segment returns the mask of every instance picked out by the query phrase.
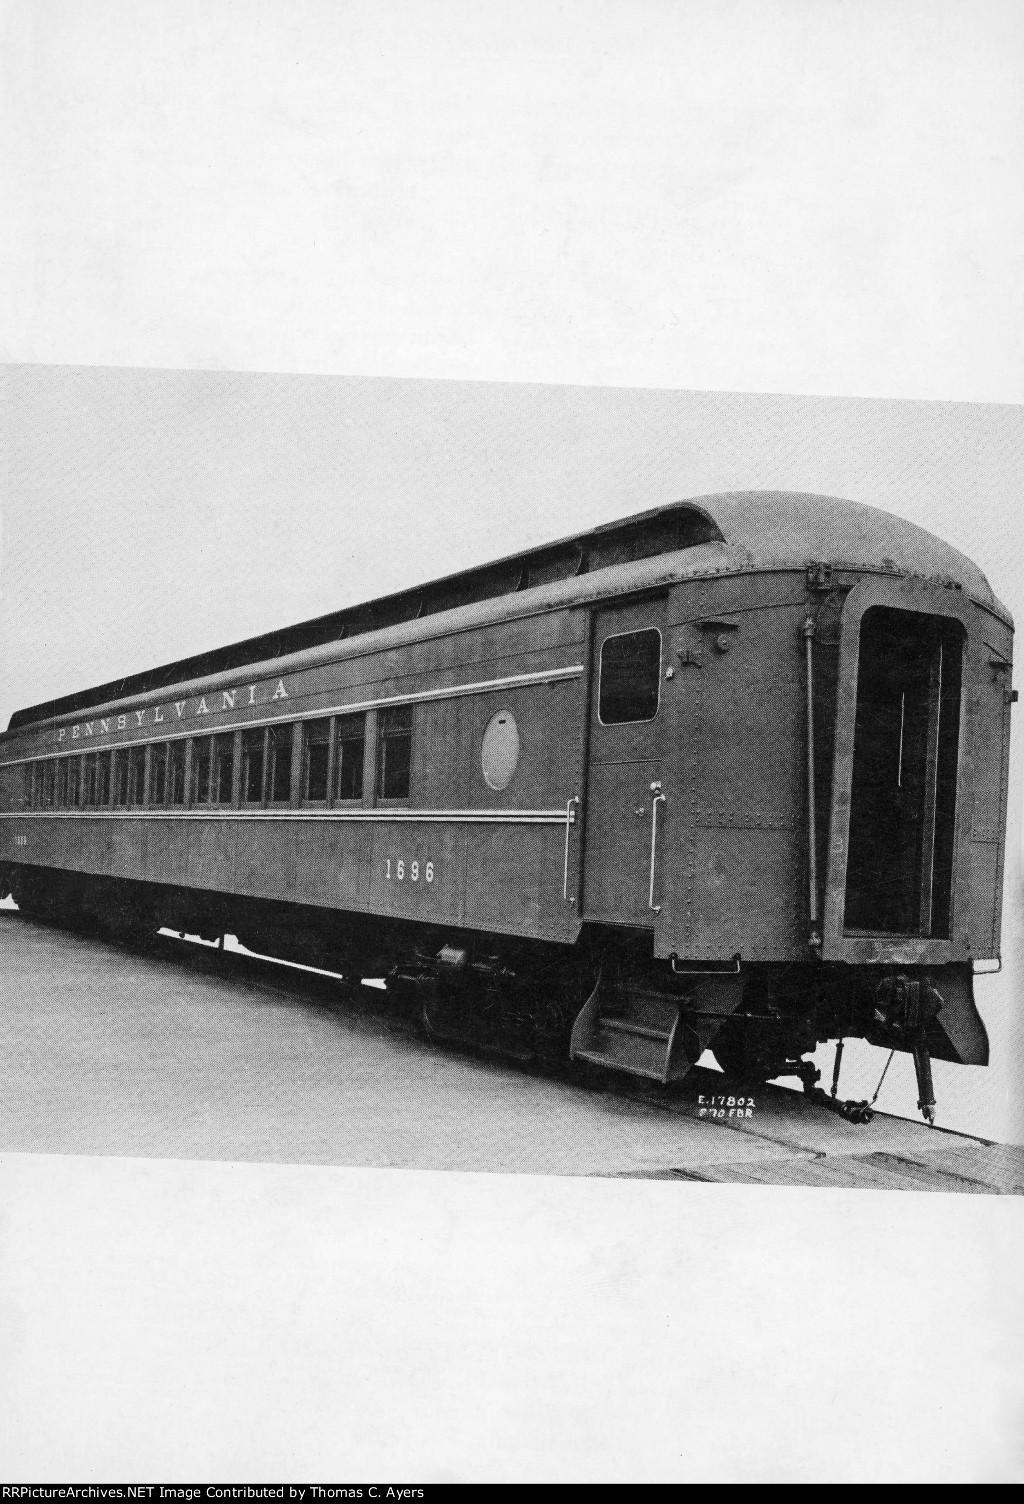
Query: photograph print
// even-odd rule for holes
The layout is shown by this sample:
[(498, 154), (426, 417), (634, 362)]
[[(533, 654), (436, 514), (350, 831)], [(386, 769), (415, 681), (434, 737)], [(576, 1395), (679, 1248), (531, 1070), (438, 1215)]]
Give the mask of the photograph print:
[[(1011, 756), (1014, 577), (998, 569), (1013, 527), (1009, 504), (1020, 411), (977, 405), (219, 373), (18, 367), (7, 374), (19, 420), (4, 560), (7, 728), (0, 739), (0, 866), (7, 1022), (6, 1147), (21, 1150), (1019, 1195), (1024, 1181), (1018, 1020), (1021, 754)], [(62, 528), (51, 550), (37, 540), (58, 513)]]

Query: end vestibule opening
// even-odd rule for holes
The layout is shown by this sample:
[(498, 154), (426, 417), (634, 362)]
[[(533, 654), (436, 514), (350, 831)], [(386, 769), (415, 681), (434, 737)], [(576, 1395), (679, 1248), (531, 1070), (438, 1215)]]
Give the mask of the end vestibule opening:
[(875, 606), (864, 613), (860, 634), (844, 926), (846, 934), (873, 933), (948, 938), (952, 888), (965, 631), (958, 620)]

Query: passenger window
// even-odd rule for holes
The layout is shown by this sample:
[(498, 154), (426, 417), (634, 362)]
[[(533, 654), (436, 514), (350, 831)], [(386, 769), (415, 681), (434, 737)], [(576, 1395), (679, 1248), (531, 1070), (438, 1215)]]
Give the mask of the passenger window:
[(182, 740), (170, 743), (168, 747), (167, 786), (167, 802), (172, 805), (181, 806), (185, 804), (185, 777), (186, 743)]
[(56, 806), (60, 808), (66, 807), (67, 797), (67, 779), (68, 759), (62, 759), (57, 763), (56, 772), (56, 793), (55, 798)]
[(340, 801), (362, 799), (365, 741), (365, 715), (338, 717), (336, 725), (335, 774), (334, 799)]
[(111, 789), (111, 765), (112, 757), (110, 753), (97, 754), (96, 755), (96, 765), (95, 800), (97, 807), (108, 807), (110, 803)]
[(128, 755), (127, 750), (123, 749), (114, 752), (114, 806), (123, 807), (128, 803)]
[(244, 803), (257, 804), (262, 803), (263, 796), (264, 753), (266, 737), (266, 732), (263, 728), (244, 732), (242, 740), (242, 799)]
[(409, 797), (411, 764), (412, 707), (407, 705), (385, 709), (380, 715), (378, 731), (377, 796), (386, 799), (400, 799)]
[(66, 789), (66, 797), (67, 807), (76, 808), (79, 803), (80, 779), (82, 758), (73, 757), (67, 760)]
[(194, 739), (192, 745), (190, 802), (194, 805), (208, 804), (210, 800), (210, 778), (212, 738), (208, 736)]
[(304, 728), (303, 767), (303, 799), (310, 801), (327, 801), (330, 719), (325, 719), (306, 724)]
[(51, 808), (54, 802), (55, 780), (55, 764), (49, 760), (42, 763), (42, 772), (40, 804), (42, 808)]
[(166, 799), (167, 781), (168, 744), (156, 744), (151, 747), (150, 756), (149, 800), (150, 805), (163, 805)]
[(652, 720), (658, 712), (660, 687), (661, 634), (656, 628), (608, 637), (602, 645), (600, 670), (599, 719), (603, 725), (625, 724)]
[(293, 724), (268, 727), (267, 750), (267, 782), (270, 801), (274, 803), (289, 803), (291, 798), (291, 775), (293, 736)]
[(83, 758), (82, 775), (82, 794), (81, 801), (83, 806), (94, 806), (96, 802), (96, 754), (88, 754)]
[(140, 745), (131, 747), (128, 753), (128, 803), (132, 806), (141, 806), (144, 801), (145, 763), (145, 746)]
[(229, 806), (233, 801), (234, 747), (234, 736), (230, 733), (217, 736), (214, 740), (214, 781), (213, 798), (216, 803)]

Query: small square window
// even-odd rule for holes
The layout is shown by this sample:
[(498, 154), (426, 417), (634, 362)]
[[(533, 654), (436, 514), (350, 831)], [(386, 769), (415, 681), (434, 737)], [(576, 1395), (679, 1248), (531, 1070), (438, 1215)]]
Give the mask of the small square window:
[(612, 636), (605, 639), (601, 652), (599, 708), (599, 720), (604, 725), (626, 724), (653, 720), (658, 712), (660, 688), (661, 634), (657, 629), (645, 629), (640, 631)]

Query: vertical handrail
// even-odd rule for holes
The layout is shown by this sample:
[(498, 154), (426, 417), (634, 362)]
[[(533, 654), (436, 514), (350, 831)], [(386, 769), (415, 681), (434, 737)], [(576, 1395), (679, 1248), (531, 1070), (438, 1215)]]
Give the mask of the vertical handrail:
[(809, 914), (810, 928), (809, 944), (815, 949), (820, 947), (821, 941), (818, 931), (817, 829), (816, 812), (816, 790), (813, 681), (814, 675), (813, 643), (816, 631), (816, 625), (813, 617), (809, 614), (804, 621), (803, 634), (805, 640), (807, 725), (806, 732), (807, 758), (808, 863)]
[(662, 786), (660, 782), (652, 782), (650, 786), (651, 792), (654, 796), (652, 803), (652, 826), (649, 889), (649, 909), (656, 913), (661, 913), (661, 906), (654, 903), (657, 839), (657, 815), (659, 803), (667, 802), (661, 790)]
[(580, 800), (576, 795), (567, 800), (566, 813), (564, 860), (563, 887), (563, 899), (568, 902), (568, 875), (570, 828), (575, 818), (573, 806), (580, 805)]

